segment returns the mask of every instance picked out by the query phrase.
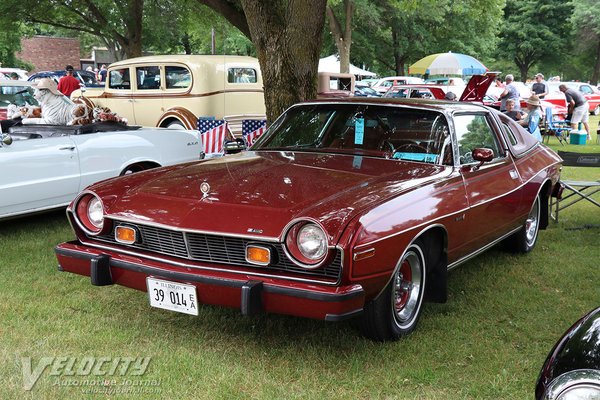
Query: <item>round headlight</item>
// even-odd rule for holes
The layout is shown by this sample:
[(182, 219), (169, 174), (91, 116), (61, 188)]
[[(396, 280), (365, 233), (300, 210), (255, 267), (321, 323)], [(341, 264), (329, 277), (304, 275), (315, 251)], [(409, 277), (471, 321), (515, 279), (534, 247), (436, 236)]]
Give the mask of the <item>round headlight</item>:
[(322, 229), (314, 224), (305, 224), (299, 231), (297, 235), (297, 246), (302, 255), (308, 259), (314, 261), (319, 261), (324, 257), (327, 251), (327, 239)]
[(77, 201), (74, 209), (77, 222), (80, 227), (87, 233), (93, 235), (99, 234), (103, 229), (105, 225), (104, 220), (104, 211), (102, 202), (97, 196), (91, 193), (84, 193)]
[(103, 211), (103, 207), (101, 201), (96, 197), (94, 197), (89, 201), (87, 209), (87, 213), (89, 220), (96, 228), (101, 229), (103, 226), (104, 218)]
[(288, 230), (285, 241), (285, 247), (286, 253), (294, 263), (304, 268), (310, 269), (317, 268), (323, 263), (328, 253), (328, 243), (327, 236), (323, 229), (317, 224), (312, 222), (302, 221), (294, 225)]

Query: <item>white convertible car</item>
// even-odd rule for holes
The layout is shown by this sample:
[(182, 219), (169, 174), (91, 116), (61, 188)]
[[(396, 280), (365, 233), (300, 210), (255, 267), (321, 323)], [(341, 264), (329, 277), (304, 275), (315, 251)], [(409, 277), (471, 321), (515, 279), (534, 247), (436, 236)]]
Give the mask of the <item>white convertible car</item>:
[(202, 147), (198, 131), (170, 130), (159, 128), (142, 128), (113, 123), (97, 123), (88, 125), (76, 126), (27, 125), (10, 127), (7, 132), (0, 132), (0, 169), (2, 176), (0, 183), (0, 219), (67, 206), (81, 190), (97, 181), (146, 169), (202, 159)]

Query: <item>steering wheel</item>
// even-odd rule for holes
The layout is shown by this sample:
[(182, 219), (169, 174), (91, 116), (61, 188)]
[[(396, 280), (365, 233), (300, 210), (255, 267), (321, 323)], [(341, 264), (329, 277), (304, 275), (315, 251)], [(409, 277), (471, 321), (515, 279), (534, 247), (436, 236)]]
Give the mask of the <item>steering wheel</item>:
[(379, 147), (378, 145), (378, 150), (380, 151), (384, 151), (388, 150), (392, 152), (392, 155), (395, 151), (395, 147), (394, 146), (389, 140), (385, 139), (381, 141)]
[(408, 144), (403, 144), (394, 149), (394, 152), (405, 152), (422, 153), (426, 153), (429, 151), (425, 147), (419, 144), (415, 143), (406, 143)]

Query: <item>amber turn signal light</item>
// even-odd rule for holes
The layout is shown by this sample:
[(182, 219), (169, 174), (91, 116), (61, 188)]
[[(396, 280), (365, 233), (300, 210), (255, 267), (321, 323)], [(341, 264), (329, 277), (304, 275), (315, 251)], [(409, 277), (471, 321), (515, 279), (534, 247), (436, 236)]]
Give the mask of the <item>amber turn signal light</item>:
[(134, 228), (126, 226), (117, 226), (115, 230), (115, 238), (118, 242), (128, 244), (132, 244), (136, 242), (137, 236), (136, 231)]
[(265, 247), (252, 245), (248, 245), (246, 248), (246, 261), (250, 263), (264, 266), (269, 264), (271, 260), (271, 253), (270, 249)]

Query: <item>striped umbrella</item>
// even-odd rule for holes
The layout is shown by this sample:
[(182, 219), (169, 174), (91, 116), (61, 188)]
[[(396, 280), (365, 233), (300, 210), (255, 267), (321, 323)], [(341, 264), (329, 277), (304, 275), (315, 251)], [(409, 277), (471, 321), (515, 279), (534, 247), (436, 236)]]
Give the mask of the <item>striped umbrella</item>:
[(468, 55), (449, 52), (443, 53), (433, 54), (425, 57), (410, 66), (408, 73), (412, 74), (447, 75), (445, 74), (465, 75), (484, 74), (488, 69), (478, 60)]

